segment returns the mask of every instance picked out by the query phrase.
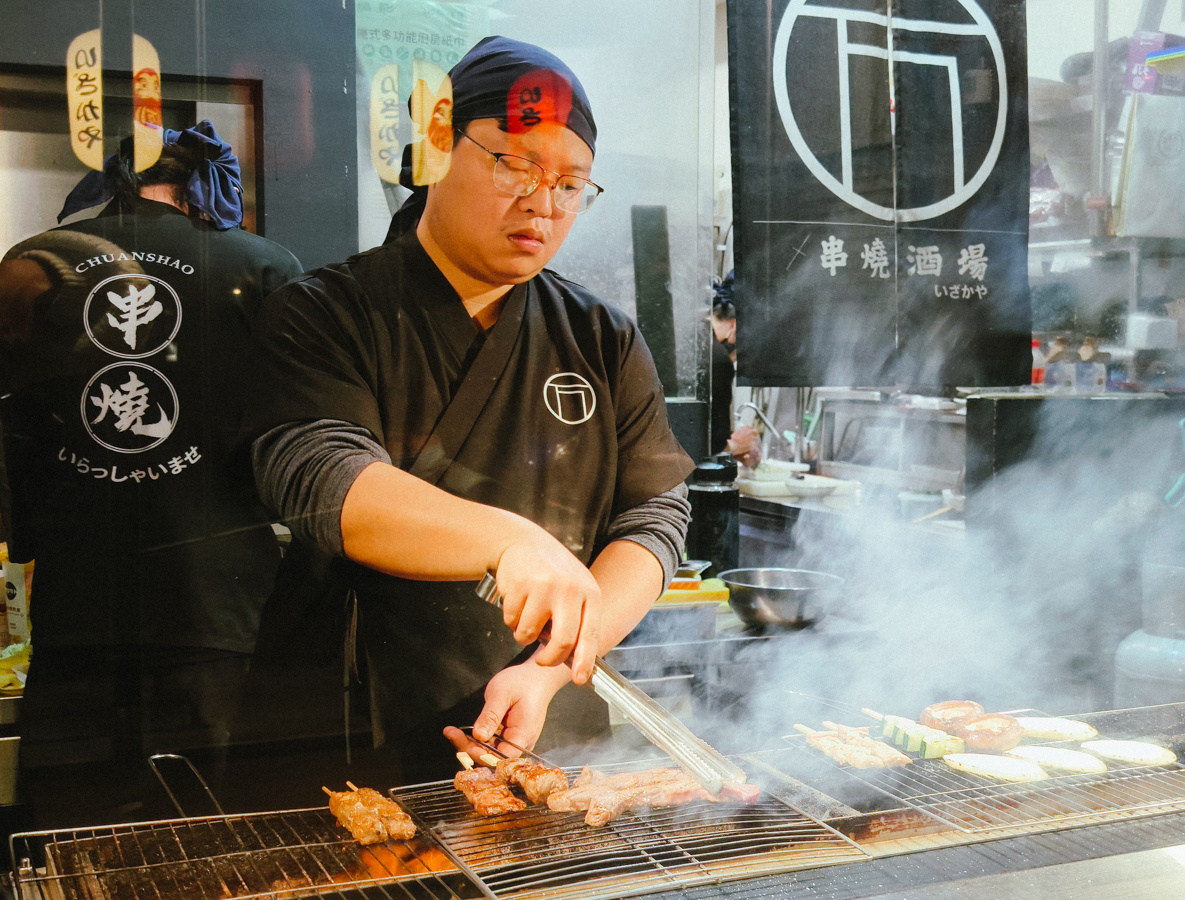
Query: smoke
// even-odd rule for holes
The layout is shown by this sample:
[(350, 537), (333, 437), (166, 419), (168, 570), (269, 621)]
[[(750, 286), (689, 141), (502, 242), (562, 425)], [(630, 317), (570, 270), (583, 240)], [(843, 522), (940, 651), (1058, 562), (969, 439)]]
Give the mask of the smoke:
[[(1121, 640), (1141, 627), (1141, 568), (1147, 561), (1185, 565), (1185, 512), (1169, 508), (1163, 497), (1185, 468), (1179, 421), (1185, 406), (1138, 398), (1060, 398), (1048, 402), (1019, 398), (975, 401), (969, 416), (990, 416), (994, 429), (969, 428), (967, 460), (989, 453), (992, 463), (969, 473), (964, 531), (938, 520), (914, 525), (894, 509), (895, 491), (867, 485), (865, 504), (849, 513), (802, 512), (792, 531), (793, 545), (769, 564), (831, 572), (846, 578), (844, 596), (814, 629), (738, 642), (723, 670), (736, 698), (701, 725), (706, 736), (735, 751), (765, 747), (799, 722), (818, 728), (823, 719), (867, 725), (863, 708), (915, 718), (930, 703), (953, 699), (974, 699), (992, 711), (1033, 709), (1050, 714), (1071, 714), (1115, 708), (1115, 650)], [(899, 460), (874, 458), (867, 462), (894, 470)]]
[[(965, 528), (942, 518), (915, 525), (899, 513), (896, 490), (865, 482), (865, 502), (853, 511), (801, 511), (782, 550), (761, 563), (833, 573), (846, 579), (842, 595), (813, 628), (757, 636), (734, 627), (703, 640), (704, 621), (662, 613), (648, 617), (644, 639), (610, 655), (610, 661), (688, 723), (696, 734), (727, 754), (772, 749), (800, 723), (818, 729), (826, 719), (856, 725), (872, 723), (862, 709), (917, 718), (926, 705), (950, 699), (974, 699), (990, 711), (1033, 710), (1055, 716), (1116, 708), (1115, 648), (1142, 625), (1143, 565), (1152, 563), (1185, 566), (1185, 509), (1172, 509), (1163, 498), (1185, 469), (1181, 427), (1185, 402), (1127, 397), (971, 400), (969, 410)], [(646, 760), (670, 764), (633, 729), (623, 725), (604, 743), (547, 748), (547, 758), (567, 764)], [(899, 445), (887, 457), (864, 451), (860, 463), (889, 470), (899, 467)], [(752, 545), (742, 543), (742, 565), (751, 564)]]

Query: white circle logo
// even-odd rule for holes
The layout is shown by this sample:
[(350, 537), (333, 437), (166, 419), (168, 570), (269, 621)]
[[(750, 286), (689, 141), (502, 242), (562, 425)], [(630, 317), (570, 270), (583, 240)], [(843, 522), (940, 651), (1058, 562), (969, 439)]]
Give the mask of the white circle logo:
[(596, 410), (596, 394), (590, 382), (578, 374), (569, 372), (551, 376), (544, 385), (543, 393), (546, 407), (558, 421), (571, 425), (578, 425), (590, 419)]
[(80, 400), (80, 410), (84, 426), (92, 438), (102, 446), (119, 453), (139, 453), (157, 446), (169, 437), (176, 426), (179, 412), (179, 402), (175, 389), (168, 379), (155, 368), (139, 363), (116, 363), (97, 372), (89, 381)]
[(109, 277), (96, 285), (87, 298), (84, 310), (84, 324), (91, 341), (110, 355), (127, 359), (135, 359), (153, 355), (168, 346), (179, 331), (182, 316), (181, 303), (176, 293), (168, 283), (156, 277), (143, 274), (126, 274)]
[[(974, 22), (961, 23), (912, 19), (853, 9), (807, 4), (807, 0), (791, 0), (783, 15), (775, 38), (773, 64), (775, 101), (786, 132), (799, 157), (815, 177), (835, 195), (858, 210), (884, 221), (913, 222), (934, 218), (955, 209), (973, 196), (983, 185), (996, 165), (1005, 136), (1008, 101), (1005, 62), (1002, 44), (987, 14), (972, 0), (947, 0), (961, 6)], [(896, 209), (873, 202), (853, 189), (853, 160), (850, 90), (848, 67), (852, 56), (881, 57), (888, 66), (891, 52), (893, 66), (915, 65), (945, 68), (950, 88), (951, 145), (945, 150), (952, 155), (954, 177), (950, 193), (935, 202), (909, 209)], [(838, 178), (818, 158), (801, 131), (792, 109), (786, 79), (788, 48), (796, 22), (802, 18), (834, 20), (839, 51), (840, 94), (838, 104), (840, 143), (840, 174)], [(999, 91), (995, 128), (989, 147), (969, 181), (964, 173), (963, 110), (959, 61), (956, 56), (894, 49), (890, 34), (885, 46), (862, 43), (852, 36), (871, 26), (948, 38), (954, 36), (984, 39), (993, 57)], [(918, 98), (921, 103), (934, 103), (934, 98)]]

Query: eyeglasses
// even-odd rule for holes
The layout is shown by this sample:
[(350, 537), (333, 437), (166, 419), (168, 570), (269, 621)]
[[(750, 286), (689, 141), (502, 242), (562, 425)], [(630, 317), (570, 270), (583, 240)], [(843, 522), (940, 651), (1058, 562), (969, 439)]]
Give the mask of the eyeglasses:
[(461, 136), (467, 138), (494, 158), (493, 184), (501, 191), (515, 197), (527, 197), (536, 191), (547, 173), (555, 176), (555, 183), (551, 190), (552, 200), (556, 207), (569, 213), (581, 214), (591, 206), (604, 189), (589, 180), (575, 175), (562, 175), (550, 171), (530, 160), (519, 156), (491, 151), (463, 131)]

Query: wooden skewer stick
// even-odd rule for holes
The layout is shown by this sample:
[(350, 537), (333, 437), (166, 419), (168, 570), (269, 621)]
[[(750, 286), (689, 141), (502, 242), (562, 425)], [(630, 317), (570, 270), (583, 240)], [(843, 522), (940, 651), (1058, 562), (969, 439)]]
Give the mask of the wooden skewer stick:
[(793, 727), (800, 732), (806, 735), (812, 735), (821, 734), (821, 733), (801, 723), (796, 723)]
[(936, 518), (954, 510), (954, 506), (947, 506), (938, 509), (912, 520), (911, 524), (918, 524), (931, 519)]
[(882, 721), (884, 719), (884, 715), (876, 711), (869, 708), (862, 708), (860, 712), (878, 721)]
[(470, 755), (464, 751), (458, 751), (455, 755), (458, 760), (465, 770), (473, 769), (474, 762)]
[(499, 761), (498, 757), (490, 753), (486, 752), (481, 755), (479, 759), (482, 763), (495, 769)]
[(335, 792), (323, 785), (322, 789), (327, 795), (332, 796)]
[[(840, 726), (831, 721), (825, 720), (821, 723), (827, 728), (838, 733), (840, 730)], [(851, 729), (856, 731), (862, 734), (867, 734), (867, 727), (865, 726), (857, 727)]]
[(356, 792), (358, 789), (352, 782), (348, 781), (346, 783), (350, 790)]

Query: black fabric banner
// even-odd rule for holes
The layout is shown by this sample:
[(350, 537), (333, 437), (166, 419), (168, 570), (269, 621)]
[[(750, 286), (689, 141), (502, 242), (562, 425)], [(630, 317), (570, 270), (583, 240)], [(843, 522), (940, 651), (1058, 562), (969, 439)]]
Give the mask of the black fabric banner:
[(883, 0), (727, 0), (728, 16), (739, 378), (743, 384), (772, 386), (859, 385), (922, 388), (1020, 384), (1029, 382), (1031, 325), (1027, 273), (1029, 168), (1024, 0), (892, 0), (890, 15)]

